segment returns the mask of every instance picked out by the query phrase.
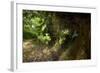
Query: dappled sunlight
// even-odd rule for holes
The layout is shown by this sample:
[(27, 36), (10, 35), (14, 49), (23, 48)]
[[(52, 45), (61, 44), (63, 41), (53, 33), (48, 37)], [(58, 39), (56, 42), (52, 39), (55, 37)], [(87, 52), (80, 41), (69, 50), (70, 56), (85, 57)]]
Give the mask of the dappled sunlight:
[(25, 10), (23, 10), (23, 62), (32, 62), (49, 61), (54, 61), (71, 60), (76, 60), (87, 59), (91, 59), (91, 36), (90, 32), (91, 34), (90, 28), (91, 30), (91, 22), (90, 18), (92, 16), (88, 13), (77, 13), (61, 12), (43, 11)]

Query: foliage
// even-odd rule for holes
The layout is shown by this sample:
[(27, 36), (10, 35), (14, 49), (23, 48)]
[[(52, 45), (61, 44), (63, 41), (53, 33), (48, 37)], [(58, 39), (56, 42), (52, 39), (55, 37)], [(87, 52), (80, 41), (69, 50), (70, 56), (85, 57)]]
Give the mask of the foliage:
[[(24, 10), (23, 13), (23, 22), (24, 26), (23, 24), (23, 30), (25, 34), (24, 33), (25, 36), (23, 36), (25, 40), (27, 38), (32, 38), (33, 37), (37, 39), (41, 42), (47, 44), (48, 44), (48, 43), (51, 39), (51, 38), (46, 28), (47, 28), (48, 22), (50, 20), (46, 19), (46, 13), (45, 12), (33, 11), (28, 10)], [(27, 37), (28, 34), (32, 34), (31, 35), (30, 37)]]

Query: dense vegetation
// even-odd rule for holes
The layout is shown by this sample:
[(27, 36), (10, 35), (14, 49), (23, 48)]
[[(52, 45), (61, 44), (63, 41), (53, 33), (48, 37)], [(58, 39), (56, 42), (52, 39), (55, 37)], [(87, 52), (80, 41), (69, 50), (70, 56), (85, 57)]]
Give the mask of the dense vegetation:
[(91, 47), (91, 38), (90, 25), (91, 23), (90, 18), (90, 14), (88, 13), (77, 13), (59, 12), (41, 11), (27, 10), (23, 10), (23, 62), (43, 61), (50, 61), (67, 60), (75, 60), (86, 59), (90, 59), (91, 57), (91, 49), (90, 51)]

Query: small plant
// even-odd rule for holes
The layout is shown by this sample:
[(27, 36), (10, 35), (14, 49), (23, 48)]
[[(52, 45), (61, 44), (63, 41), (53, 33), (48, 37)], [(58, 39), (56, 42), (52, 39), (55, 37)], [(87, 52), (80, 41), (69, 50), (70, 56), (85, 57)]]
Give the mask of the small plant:
[(68, 36), (69, 34), (70, 33), (68, 29), (64, 29), (66, 30), (62, 30), (59, 35), (59, 44), (62, 44), (66, 38), (67, 34)]

